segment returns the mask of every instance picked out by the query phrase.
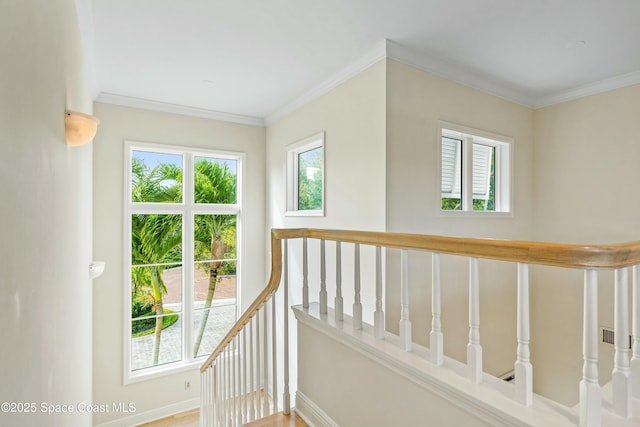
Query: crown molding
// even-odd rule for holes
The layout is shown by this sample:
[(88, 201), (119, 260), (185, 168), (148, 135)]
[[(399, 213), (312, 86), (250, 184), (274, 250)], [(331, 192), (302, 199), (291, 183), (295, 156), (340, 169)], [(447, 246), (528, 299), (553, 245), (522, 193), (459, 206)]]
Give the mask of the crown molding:
[(589, 96), (624, 87), (640, 84), (640, 71), (635, 72), (539, 97), (510, 86), (490, 76), (477, 74), (452, 64), (433, 58), (426, 54), (404, 46), (390, 40), (384, 40), (360, 58), (292, 101), (279, 108), (264, 118), (234, 114), (205, 109), (102, 92), (95, 97), (96, 102), (203, 118), (263, 127), (274, 123), (361, 73), (373, 65), (384, 59), (391, 59), (438, 76), (494, 95), (530, 108), (536, 109)]
[(533, 107), (535, 100), (533, 96), (523, 91), (510, 87), (494, 78), (474, 73), (456, 65), (439, 60), (426, 54), (404, 46), (387, 39), (387, 57), (396, 61), (444, 78), (500, 97), (527, 107)]
[(265, 125), (270, 125), (296, 110), (327, 93), (339, 85), (361, 73), (373, 65), (386, 58), (387, 54), (386, 40), (381, 43), (352, 63), (321, 83), (317, 86), (292, 101), (277, 109), (264, 119)]
[(640, 84), (640, 71), (630, 73), (581, 86), (571, 89), (557, 92), (550, 95), (538, 98), (533, 108), (536, 109), (593, 95), (633, 85)]
[(222, 112), (217, 111), (162, 102), (133, 97), (101, 92), (94, 100), (97, 102), (135, 108), (162, 112), (182, 115), (202, 118), (255, 126), (265, 127), (265, 123), (262, 118)]

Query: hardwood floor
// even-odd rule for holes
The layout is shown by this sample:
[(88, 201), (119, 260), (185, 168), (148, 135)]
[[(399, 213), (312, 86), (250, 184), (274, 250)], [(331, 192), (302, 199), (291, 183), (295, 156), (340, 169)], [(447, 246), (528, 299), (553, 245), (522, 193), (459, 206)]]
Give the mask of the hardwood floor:
[(290, 415), (286, 415), (281, 412), (262, 419), (245, 424), (239, 427), (309, 427), (306, 423), (292, 411)]
[(148, 423), (142, 424), (137, 427), (199, 427), (199, 408), (191, 411), (185, 412), (178, 414), (165, 418)]
[[(281, 412), (259, 420), (244, 424), (239, 427), (309, 427), (306, 423), (292, 411), (290, 415), (285, 415)], [(199, 427), (199, 411), (198, 409), (182, 413), (169, 417), (140, 425), (139, 427)]]

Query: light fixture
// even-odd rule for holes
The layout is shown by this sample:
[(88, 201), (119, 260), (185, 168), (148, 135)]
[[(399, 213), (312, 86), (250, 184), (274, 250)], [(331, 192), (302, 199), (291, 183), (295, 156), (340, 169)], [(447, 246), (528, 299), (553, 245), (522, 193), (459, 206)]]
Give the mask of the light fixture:
[(106, 263), (105, 262), (97, 261), (92, 261), (89, 266), (89, 270), (90, 278), (93, 279), (99, 277), (104, 271)]
[(75, 146), (83, 145), (92, 140), (96, 133), (99, 121), (96, 117), (82, 113), (68, 110), (65, 110), (65, 132), (67, 144)]

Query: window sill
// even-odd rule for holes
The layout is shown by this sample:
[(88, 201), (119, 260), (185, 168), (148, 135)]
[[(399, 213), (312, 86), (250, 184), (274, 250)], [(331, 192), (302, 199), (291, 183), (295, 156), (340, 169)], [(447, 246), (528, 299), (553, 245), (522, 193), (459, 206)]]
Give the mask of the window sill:
[(176, 362), (171, 364), (163, 365), (151, 368), (144, 368), (127, 374), (124, 379), (124, 384), (126, 385), (154, 379), (179, 373), (198, 369), (204, 362), (207, 358), (202, 358), (188, 362)]
[(325, 217), (324, 210), (309, 210), (307, 211), (286, 211), (285, 214), (286, 217)]
[(514, 217), (514, 213), (512, 211), (508, 212), (482, 211), (453, 211), (439, 210), (438, 217), (451, 218), (463, 218), (486, 219), (496, 219), (500, 218), (505, 219), (509, 219)]

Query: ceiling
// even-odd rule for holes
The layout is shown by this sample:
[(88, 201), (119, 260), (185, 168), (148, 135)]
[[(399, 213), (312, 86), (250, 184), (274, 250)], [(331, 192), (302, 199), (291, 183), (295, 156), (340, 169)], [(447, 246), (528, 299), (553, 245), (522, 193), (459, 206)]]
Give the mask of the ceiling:
[(392, 57), (532, 107), (536, 107), (621, 86), (640, 83), (640, 0), (233, 0), (84, 0), (92, 17), (90, 28), (82, 31), (89, 40), (98, 100), (154, 104), (214, 113), (224, 113), (231, 117), (267, 122), (320, 90), (325, 89), (383, 57)]

